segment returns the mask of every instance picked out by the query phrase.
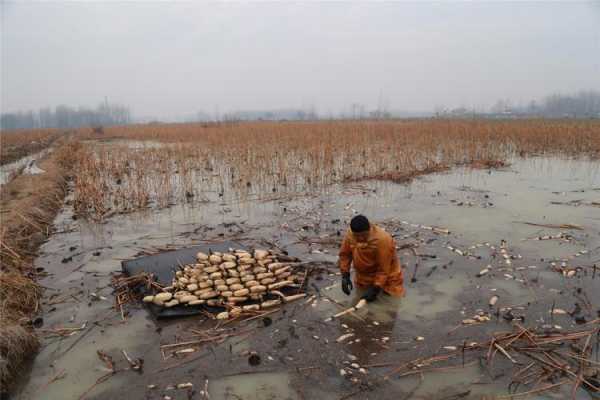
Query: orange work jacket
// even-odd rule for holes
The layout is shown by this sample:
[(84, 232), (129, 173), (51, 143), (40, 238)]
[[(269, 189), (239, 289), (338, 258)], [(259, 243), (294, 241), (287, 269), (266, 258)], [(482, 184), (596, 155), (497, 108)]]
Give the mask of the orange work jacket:
[(357, 242), (350, 228), (346, 233), (339, 254), (339, 266), (342, 273), (349, 272), (352, 264), (355, 270), (355, 282), (359, 287), (378, 286), (387, 293), (394, 296), (404, 296), (403, 277), (403, 272), (396, 253), (395, 241), (385, 230), (371, 223), (368, 240), (364, 242)]

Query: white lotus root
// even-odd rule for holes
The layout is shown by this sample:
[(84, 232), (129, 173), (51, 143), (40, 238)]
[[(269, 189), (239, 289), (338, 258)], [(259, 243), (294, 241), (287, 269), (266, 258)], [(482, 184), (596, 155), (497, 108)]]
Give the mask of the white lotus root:
[(216, 315), (216, 319), (220, 319), (221, 320), (225, 319), (229, 319), (229, 314), (226, 310), (225, 312), (222, 312)]
[(269, 300), (265, 301), (261, 304), (261, 308), (267, 308), (275, 306), (281, 304), (281, 300), (277, 299), (273, 300)]
[(212, 288), (213, 284), (213, 281), (209, 280), (204, 281), (200, 282), (199, 281), (198, 287), (201, 289)]
[(167, 301), (171, 300), (173, 296), (173, 294), (168, 292), (161, 292), (163, 293), (159, 293), (154, 296), (154, 301), (166, 302)]
[(269, 252), (265, 250), (255, 250), (254, 254), (254, 258), (258, 260), (261, 260), (265, 258), (269, 255)]
[(168, 308), (172, 307), (179, 304), (179, 301), (176, 299), (174, 299), (164, 303), (164, 306)]
[(219, 255), (213, 254), (210, 256), (209, 257), (209, 262), (214, 265), (216, 265), (221, 264), (222, 260), (222, 259)]
[(237, 290), (232, 294), (237, 297), (246, 296), (250, 293), (250, 290), (246, 288), (241, 289)]
[(182, 303), (188, 303), (192, 301), (198, 300), (198, 297), (194, 295), (186, 295), (188, 296), (184, 296), (180, 298), (179, 297), (179, 302)]
[(252, 293), (261, 293), (266, 292), (267, 288), (265, 286), (261, 285), (251, 286), (250, 291)]
[(187, 290), (191, 292), (198, 290), (199, 288), (198, 284), (194, 283), (191, 284), (187, 286)]
[[(227, 307), (229, 311), (223, 311), (216, 315), (216, 319), (225, 319), (234, 318), (245, 312), (257, 311), (274, 307), (284, 303), (305, 297), (305, 293), (286, 296), (277, 289), (294, 286), (298, 278), (292, 274), (292, 266), (287, 263), (278, 261), (277, 255), (267, 250), (256, 249), (251, 253), (245, 250), (231, 250), (227, 253), (213, 252), (209, 254), (201, 252), (196, 253), (196, 262), (186, 265), (174, 273), (172, 285), (164, 288), (162, 292), (144, 297), (142, 301), (164, 307), (205, 305), (215, 307)], [(248, 301), (256, 301), (256, 304), (242, 304)]]
[(209, 291), (211, 292), (204, 293), (201, 295), (200, 296), (201, 299), (210, 299), (218, 296), (219, 294), (218, 292), (214, 291)]
[(248, 300), (248, 297), (246, 296), (231, 296), (227, 298), (228, 303), (236, 303), (243, 302)]
[(204, 267), (204, 272), (211, 274), (210, 273), (218, 272), (220, 267), (212, 265), (214, 266), (212, 266), (205, 268)]
[(148, 303), (149, 303), (153, 302), (154, 298), (154, 296), (150, 295), (151, 296), (146, 296), (143, 298), (143, 302)]

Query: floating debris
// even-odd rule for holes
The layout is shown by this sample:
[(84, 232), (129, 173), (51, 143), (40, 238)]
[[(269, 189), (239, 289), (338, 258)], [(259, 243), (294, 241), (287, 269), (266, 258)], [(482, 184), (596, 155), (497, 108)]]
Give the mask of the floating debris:
[(177, 384), (177, 389), (183, 389), (192, 388), (193, 386), (194, 385), (190, 382), (186, 382), (188, 383), (183, 383)]
[(400, 220), (401, 224), (412, 226), (411, 227), (425, 230), (429, 230), (435, 233), (441, 234), (445, 234), (447, 235), (451, 233), (448, 229), (433, 226), (429, 226), (417, 224), (413, 224), (406, 221), (401, 221)]
[(332, 320), (340, 317), (347, 314), (358, 310), (364, 307), (367, 303), (366, 299), (361, 299), (356, 305), (349, 308), (336, 314), (329, 318), (325, 319), (325, 322), (328, 322)]
[(343, 335), (342, 335), (336, 339), (336, 342), (341, 343), (346, 340), (356, 335), (353, 333), (348, 333)]
[(177, 354), (186, 354), (196, 352), (197, 350), (193, 348), (184, 348), (186, 349), (182, 349), (175, 352)]
[[(596, 327), (586, 331), (558, 332), (562, 327), (555, 325), (548, 325), (537, 331), (517, 325), (514, 332), (502, 332), (493, 334), (490, 340), (484, 343), (473, 342), (463, 346), (463, 351), (459, 353), (457, 346), (444, 346), (450, 353), (428, 357), (420, 357), (409, 362), (404, 361), (398, 366), (385, 375), (383, 379), (388, 379), (393, 376), (404, 376), (434, 372), (440, 369), (431, 365), (435, 363), (444, 363), (446, 366), (451, 359), (462, 359), (462, 366), (465, 366), (465, 351), (477, 352), (475, 359), (485, 361), (489, 367), (494, 361), (495, 355), (501, 355), (512, 363), (514, 370), (512, 382), (521, 385), (533, 385), (537, 387), (544, 379), (552, 383), (535, 390), (537, 395), (543, 392), (568, 383), (573, 383), (574, 390), (581, 385), (591, 392), (598, 392), (598, 381), (586, 378), (591, 374), (586, 374), (587, 365), (591, 359), (594, 346), (589, 344), (594, 336), (598, 334), (600, 328)], [(565, 347), (576, 348), (580, 354), (570, 356), (565, 358), (563, 351)], [(563, 378), (558, 384), (554, 380), (555, 374), (548, 374), (549, 366), (552, 371), (559, 372)], [(542, 347), (545, 358), (539, 354)], [(523, 395), (531, 392), (522, 392), (515, 395)], [(461, 364), (459, 360), (455, 365), (460, 368)], [(525, 365), (528, 373), (523, 375)]]
[(491, 265), (488, 265), (488, 266), (480, 271), (479, 272), (476, 276), (479, 277), (481, 277), (485, 275), (490, 272), (491, 268)]
[(455, 253), (461, 256), (472, 256), (472, 254), (470, 252), (459, 249), (450, 245), (447, 245), (446, 248)]

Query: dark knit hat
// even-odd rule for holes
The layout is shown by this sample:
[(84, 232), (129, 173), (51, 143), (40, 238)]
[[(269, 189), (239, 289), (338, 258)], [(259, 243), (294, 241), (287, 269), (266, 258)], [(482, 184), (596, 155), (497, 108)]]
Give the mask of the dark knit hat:
[(368, 231), (370, 228), (370, 224), (368, 219), (363, 215), (358, 215), (354, 217), (353, 217), (350, 223), (350, 227), (352, 231), (353, 232), (358, 233)]

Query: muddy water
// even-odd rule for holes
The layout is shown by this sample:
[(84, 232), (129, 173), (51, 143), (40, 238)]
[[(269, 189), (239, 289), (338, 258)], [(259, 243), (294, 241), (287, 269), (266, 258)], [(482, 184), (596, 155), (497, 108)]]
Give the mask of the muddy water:
[[(407, 186), (376, 182), (332, 187), (324, 194), (239, 202), (214, 199), (208, 203), (114, 217), (104, 224), (90, 225), (73, 219), (68, 205), (55, 221), (59, 232), (46, 243), (36, 264), (49, 272), (42, 284), (47, 287), (43, 329), (86, 326), (67, 338), (48, 337), (15, 399), (76, 399), (108, 372), (95, 353), (100, 349), (112, 356), (118, 369), (128, 368), (120, 350), (144, 359), (144, 372), (122, 371), (91, 388), (86, 397), (102, 399), (126, 398), (133, 399), (188, 398), (188, 390), (169, 389), (169, 385), (192, 382), (196, 391), (190, 395), (198, 400), (207, 380), (211, 399), (335, 399), (364, 388), (355, 398), (402, 398), (412, 392), (412, 398), (431, 399), (471, 391), (470, 398), (507, 393), (510, 372), (494, 381), (476, 363), (444, 373), (428, 373), (422, 382), (413, 377), (381, 379), (392, 367), (367, 367), (366, 375), (355, 371), (356, 382), (339, 374), (351, 361), (364, 365), (387, 363), (399, 365), (416, 358), (443, 352), (442, 346), (486, 339), (490, 333), (512, 329), (502, 318), (476, 327), (459, 327), (460, 321), (487, 307), (489, 297), (499, 295), (498, 307), (512, 306), (526, 316), (526, 326), (537, 326), (551, 321), (548, 314), (552, 304), (570, 311), (575, 304), (574, 290), (579, 287), (593, 305), (600, 305), (600, 277), (582, 273), (569, 279), (552, 270), (550, 263), (563, 261), (570, 266), (590, 266), (600, 259), (600, 209), (588, 204), (600, 201), (600, 163), (550, 159), (514, 160), (510, 168), (496, 171), (462, 169), (425, 177)], [(325, 323), (327, 317), (356, 300), (356, 294), (348, 298), (341, 291), (334, 266), (313, 278), (309, 287), (311, 302), (299, 301), (270, 316), (272, 324), (258, 320), (242, 325), (239, 330), (253, 329), (251, 333), (232, 338), (220, 344), (201, 347), (187, 358), (200, 357), (179, 367), (158, 371), (181, 360), (160, 352), (160, 345), (191, 337), (190, 329), (207, 329), (201, 317), (167, 322), (155, 322), (143, 307), (131, 308), (125, 322), (113, 309), (109, 274), (120, 269), (120, 260), (132, 257), (141, 249), (170, 244), (184, 245), (227, 238), (249, 245), (264, 246), (273, 243), (306, 261), (335, 262), (338, 242), (350, 217), (360, 212), (381, 223), (395, 236), (398, 245), (418, 242), (419, 264), (412, 282), (416, 260), (411, 251), (400, 250), (399, 255), (405, 268), (407, 296), (400, 300), (384, 298), (346, 319)], [(526, 239), (562, 231), (528, 225), (521, 222), (582, 225), (583, 230), (563, 230), (573, 236), (572, 241)], [(503, 239), (514, 258), (510, 266), (492, 255)], [(550, 322), (566, 329), (577, 328), (569, 315), (558, 315)], [(262, 356), (260, 365), (251, 367), (246, 359), (250, 349)], [(435, 235), (418, 224), (448, 228), (450, 235)], [(471, 251), (476, 257), (465, 257), (449, 250), (447, 246)], [(348, 332), (355, 333), (351, 340), (336, 344), (336, 338)], [(479, 279), (475, 275), (487, 265), (492, 265), (492, 272)], [(579, 200), (578, 205), (551, 204)], [(589, 398), (582, 389), (577, 398)], [(498, 359), (498, 371), (506, 366)], [(588, 253), (572, 257), (583, 249)], [(559, 399), (566, 392), (552, 394)]]

